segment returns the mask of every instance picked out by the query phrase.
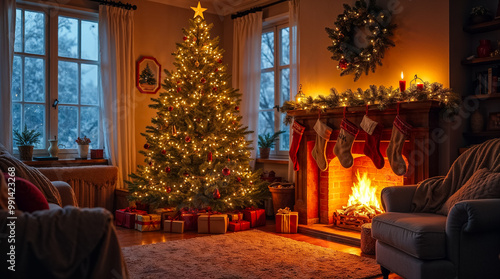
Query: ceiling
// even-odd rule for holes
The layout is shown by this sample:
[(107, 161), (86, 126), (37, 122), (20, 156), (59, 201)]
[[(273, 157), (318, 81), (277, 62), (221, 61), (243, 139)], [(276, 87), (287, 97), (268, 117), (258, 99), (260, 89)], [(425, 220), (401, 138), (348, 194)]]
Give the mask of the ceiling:
[[(204, 0), (199, 2), (201, 2), (201, 6), (208, 9), (206, 12), (214, 14), (223, 15), (227, 15), (235, 13), (239, 11), (243, 11), (251, 8), (261, 6), (272, 2), (276, 0)], [(196, 7), (199, 0), (148, 0), (150, 1), (178, 7), (185, 8)]]

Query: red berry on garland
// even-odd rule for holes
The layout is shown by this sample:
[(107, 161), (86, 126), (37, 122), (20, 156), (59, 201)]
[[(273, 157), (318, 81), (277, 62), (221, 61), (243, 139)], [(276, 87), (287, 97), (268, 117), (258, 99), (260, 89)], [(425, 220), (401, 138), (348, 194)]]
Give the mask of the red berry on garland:
[(221, 63), (223, 62), (222, 59), (220, 59), (216, 62)]
[(170, 111), (172, 111), (174, 109), (173, 106), (169, 106), (168, 109)]
[(338, 67), (343, 70), (347, 68), (348, 64), (346, 59), (341, 59), (339, 62), (339, 63)]
[(191, 175), (187, 172), (185, 172), (182, 174), (186, 177), (189, 177)]
[(231, 172), (229, 168), (225, 167), (222, 171), (223, 175), (227, 176), (230, 175), (230, 171)]
[(206, 81), (205, 77), (204, 79), (203, 77), (200, 81), (201, 83), (205, 83)]
[(207, 156), (207, 160), (208, 162), (212, 162), (213, 158), (212, 157), (212, 152), (208, 152)]
[(237, 181), (240, 182), (241, 182), (241, 178), (239, 177), (237, 177)]
[(167, 193), (169, 193), (173, 190), (172, 189), (171, 187), (167, 187), (166, 189)]
[(171, 168), (167, 166), (165, 169), (166, 174), (167, 173), (171, 172)]
[(186, 136), (185, 139), (185, 141), (189, 143), (190, 141), (191, 143), (191, 138), (188, 136)]
[(235, 109), (237, 111), (239, 111), (239, 106), (236, 106)]
[(181, 87), (178, 87), (177, 90), (177, 92), (180, 92), (181, 91)]
[(166, 154), (166, 150), (163, 149), (161, 152), (164, 156)]
[(220, 199), (221, 196), (219, 191), (220, 190), (216, 189), (215, 190), (213, 193), (213, 198), (216, 199)]
[(144, 145), (144, 149), (149, 149), (150, 147), (151, 146), (147, 143), (145, 144)]

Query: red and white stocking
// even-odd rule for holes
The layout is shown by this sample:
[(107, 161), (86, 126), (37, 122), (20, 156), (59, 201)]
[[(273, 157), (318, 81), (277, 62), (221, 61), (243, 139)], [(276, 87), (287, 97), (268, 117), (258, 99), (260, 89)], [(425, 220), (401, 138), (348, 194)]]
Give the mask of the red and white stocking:
[(374, 164), (377, 169), (380, 169), (384, 167), (384, 159), (379, 149), (380, 145), (380, 141), (382, 133), (383, 127), (381, 124), (372, 120), (366, 115), (365, 115), (360, 125), (363, 130), (367, 133), (366, 141), (364, 145), (364, 154), (370, 158)]
[(387, 149), (387, 156), (392, 169), (395, 174), (400, 176), (406, 174), (406, 164), (402, 156), (402, 152), (405, 140), (411, 135), (412, 126), (404, 121), (397, 115), (394, 121), (393, 126), (391, 137), (389, 145)]
[(300, 144), (303, 133), (304, 133), (305, 127), (299, 124), (298, 122), (294, 121), (291, 127), (292, 137), (292, 142), (290, 146), (289, 153), (290, 158), (293, 164), (294, 170), (294, 171), (298, 171), (299, 169), (297, 154)]

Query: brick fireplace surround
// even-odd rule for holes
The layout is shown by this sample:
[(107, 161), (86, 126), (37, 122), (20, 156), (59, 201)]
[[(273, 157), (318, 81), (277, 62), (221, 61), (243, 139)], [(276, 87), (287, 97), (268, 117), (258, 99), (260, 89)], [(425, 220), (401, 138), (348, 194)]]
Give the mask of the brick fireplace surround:
[[(400, 104), (400, 117), (413, 126), (411, 137), (404, 143), (403, 155), (407, 164), (407, 173), (400, 177), (393, 174), (388, 161), (385, 157), (385, 165), (383, 169), (377, 170), (369, 158), (363, 155), (363, 148), (366, 134), (361, 128), (353, 144), (352, 153), (355, 159), (353, 167), (346, 169), (342, 167), (333, 152), (343, 115), (343, 108), (329, 109), (320, 115), (321, 120), (333, 129), (326, 152), (330, 167), (325, 171), (320, 171), (310, 153), (315, 145), (316, 133), (313, 128), (318, 118), (318, 112), (296, 111), (289, 111), (288, 114), (306, 128), (299, 147), (298, 154), (300, 169), (296, 173), (295, 203), (294, 210), (299, 212), (299, 223), (309, 225), (317, 223), (328, 224), (333, 223), (333, 212), (347, 203), (356, 171), (368, 171), (368, 176), (377, 186), (377, 196), (383, 187), (395, 185), (410, 185), (432, 176), (437, 175), (439, 160), (437, 145), (433, 140), (432, 133), (438, 126), (438, 118), (441, 108), (438, 102), (432, 101), (421, 101)], [(382, 156), (386, 156), (385, 152), (390, 140), (393, 122), (397, 114), (396, 105), (391, 105), (381, 112), (375, 104), (369, 108), (369, 118), (384, 125), (380, 147)], [(363, 107), (348, 107), (346, 116), (349, 120), (359, 126), (367, 108)]]

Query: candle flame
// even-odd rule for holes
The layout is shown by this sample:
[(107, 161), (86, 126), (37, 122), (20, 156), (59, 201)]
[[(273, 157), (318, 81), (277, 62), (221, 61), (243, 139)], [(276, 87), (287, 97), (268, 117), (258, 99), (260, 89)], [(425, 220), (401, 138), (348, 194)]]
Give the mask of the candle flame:
[(404, 79), (404, 75), (402, 70), (401, 75), (401, 79), (403, 80)]

